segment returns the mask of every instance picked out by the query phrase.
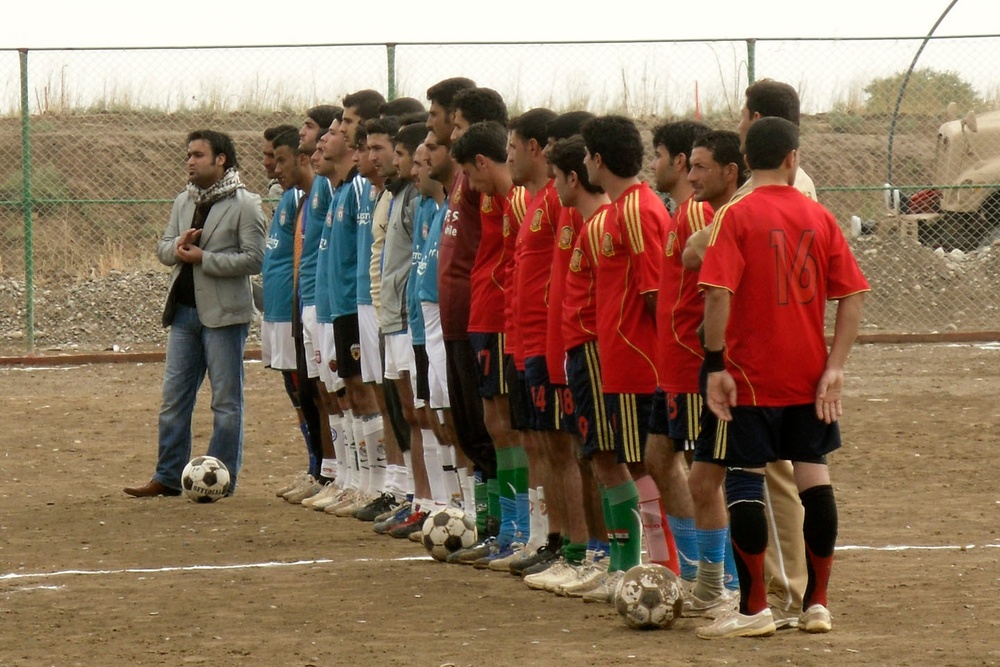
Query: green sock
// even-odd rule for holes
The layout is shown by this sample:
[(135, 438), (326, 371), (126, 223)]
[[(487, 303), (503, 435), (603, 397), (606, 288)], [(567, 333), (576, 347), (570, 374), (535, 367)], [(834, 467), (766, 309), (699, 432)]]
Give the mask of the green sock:
[(486, 484), (487, 490), (487, 515), (494, 517), (498, 522), (501, 516), (500, 503), (500, 487), (499, 480), (495, 478), (487, 480)]
[(641, 562), (641, 535), (638, 488), (632, 480), (608, 489), (607, 494), (610, 509), (611, 521), (608, 525), (616, 540), (619, 544), (619, 560), (615, 569), (626, 571)]
[(481, 540), (486, 534), (486, 519), (489, 511), (488, 506), (488, 482), (481, 481), (477, 478), (474, 484), (474, 495), (476, 510), (476, 521), (477, 531)]
[[(509, 452), (511, 467), (511, 482), (514, 494), (527, 494), (529, 486), (528, 471), (528, 458), (526, 452), (522, 446), (513, 446), (502, 451)], [(499, 449), (498, 451), (498, 464), (499, 462)]]
[(587, 543), (578, 543), (568, 542), (564, 544), (562, 551), (564, 559), (571, 565), (580, 565), (584, 560), (586, 555), (587, 547)]
[(600, 484), (599, 491), (601, 497), (603, 514), (606, 526), (608, 531), (607, 538), (609, 546), (608, 561), (609, 566), (607, 571), (612, 572), (619, 570), (618, 564), (621, 560), (621, 548), (613, 530), (613, 519), (611, 513), (611, 508), (608, 496), (608, 488)]

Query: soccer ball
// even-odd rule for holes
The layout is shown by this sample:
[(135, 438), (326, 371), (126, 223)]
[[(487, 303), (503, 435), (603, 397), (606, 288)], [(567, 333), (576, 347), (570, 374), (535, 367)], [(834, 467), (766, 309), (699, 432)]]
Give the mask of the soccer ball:
[(203, 503), (215, 502), (226, 495), (230, 489), (231, 483), (230, 473), (223, 462), (213, 456), (198, 456), (190, 461), (185, 467), (182, 473), (181, 482), (184, 495), (194, 502)]
[(666, 567), (656, 564), (640, 564), (627, 571), (623, 578), (615, 600), (616, 609), (629, 627), (637, 629), (669, 629), (677, 618), (681, 616), (683, 605), (683, 594), (677, 576)]
[(422, 528), (422, 543), (434, 559), (444, 561), (448, 555), (462, 549), (472, 546), (477, 540), (477, 531), (475, 521), (461, 509), (449, 507), (431, 514), (424, 522)]

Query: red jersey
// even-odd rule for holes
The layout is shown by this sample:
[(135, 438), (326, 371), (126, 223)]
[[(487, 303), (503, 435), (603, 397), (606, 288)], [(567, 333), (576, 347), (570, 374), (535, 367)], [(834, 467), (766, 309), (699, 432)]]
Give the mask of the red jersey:
[(438, 288), (443, 336), (445, 340), (467, 340), (470, 309), (470, 277), (481, 237), (480, 194), (469, 187), (464, 173), (459, 169), (452, 191), (448, 195), (448, 211), (443, 222), (438, 254)]
[(600, 242), (603, 236), (606, 216), (614, 213), (611, 205), (607, 204), (600, 207), (583, 225), (574, 246), (566, 277), (563, 302), (563, 340), (567, 351), (597, 339), (596, 278), (594, 268), (598, 260)]
[[(504, 316), (505, 322), (504, 353), (513, 355), (516, 348), (518, 337), (518, 329), (514, 312), (513, 300), (514, 294), (514, 259), (516, 241), (526, 209), (528, 199), (526, 189), (521, 186), (514, 186), (508, 194), (505, 200), (502, 231), (503, 237), (504, 255), (509, 258), (505, 266), (503, 282), (504, 286)], [(520, 369), (523, 370), (523, 363)]]
[(669, 214), (662, 202), (646, 182), (629, 187), (612, 205), (615, 213), (606, 217), (596, 270), (598, 345), (602, 366), (603, 389), (605, 393), (652, 394), (658, 385), (655, 358), (657, 344), (655, 315), (646, 304), (645, 296), (657, 292), (663, 230), (669, 222)]
[(518, 345), (515, 349), (515, 357), (519, 363), (530, 357), (546, 355), (549, 285), (553, 251), (556, 235), (556, 228), (561, 208), (554, 184), (551, 180), (530, 199), (516, 240), (514, 276), (515, 280), (514, 311), (519, 329)]
[(471, 273), (470, 282), (471, 295), (468, 332), (493, 333), (504, 331), (504, 275), (506, 266), (513, 258), (504, 253), (503, 221), (504, 209), (508, 204), (504, 199), (487, 195), (481, 195), (480, 213), (482, 228), (478, 250)]
[(567, 381), (565, 375), (565, 349), (562, 326), (564, 293), (566, 278), (573, 251), (575, 241), (583, 224), (582, 216), (574, 207), (564, 208), (561, 211), (556, 230), (556, 241), (553, 247), (548, 304), (546, 355), (550, 384), (565, 385)]
[(703, 298), (698, 288), (698, 273), (684, 268), (681, 257), (689, 236), (712, 223), (713, 211), (709, 203), (689, 199), (679, 205), (666, 230), (660, 272), (656, 319), (659, 342), (657, 349), (657, 367), (661, 389), (670, 393), (699, 393), (699, 376), (703, 358), (703, 351), (697, 332), (703, 320), (704, 306)]
[(816, 386), (825, 369), (827, 358), (824, 318), (827, 299), (836, 300), (870, 289), (833, 215), (791, 186), (761, 186), (719, 210), (715, 217), (711, 237), (701, 270), (699, 285), (724, 288), (733, 293), (726, 335), (726, 365), (736, 382), (738, 405), (779, 407), (814, 403)]

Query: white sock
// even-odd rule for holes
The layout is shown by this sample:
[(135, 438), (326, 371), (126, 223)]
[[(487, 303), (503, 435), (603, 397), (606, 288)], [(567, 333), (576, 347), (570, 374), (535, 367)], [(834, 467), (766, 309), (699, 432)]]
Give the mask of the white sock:
[(383, 419), (379, 413), (365, 418), (362, 425), (368, 458), (369, 468), (369, 496), (385, 492), (386, 472), (386, 457), (384, 439)]
[(440, 451), (441, 447), (432, 432), (428, 430), (422, 430), (423, 442), (424, 460), (433, 500), (438, 501), (444, 501), (447, 497), (444, 482)]
[(530, 519), (529, 528), (529, 539), (526, 545), (528, 553), (535, 551), (547, 542), (547, 535), (543, 529), (539, 503), (538, 489), (529, 487), (528, 491)]
[(537, 504), (540, 521), (541, 535), (543, 542), (547, 541), (547, 536), (549, 532), (549, 524), (547, 508), (545, 501), (544, 487), (540, 486), (537, 489), (538, 504)]
[(475, 477), (469, 474), (467, 468), (459, 468), (459, 475), (461, 482), (463, 497), (463, 510), (474, 519), (477, 516), (475, 498)]
[(369, 495), (370, 472), (367, 452), (363, 429), (363, 418), (355, 417), (352, 427), (354, 435), (357, 449), (358, 469), (359, 478), (358, 489), (362, 495)]
[(333, 458), (323, 458), (321, 464), (321, 476), (329, 480), (335, 479), (337, 471), (337, 461)]
[(405, 499), (405, 496), (414, 492), (414, 482), (412, 460), (412, 455), (410, 450), (403, 453), (405, 468), (405, 478), (401, 486), (402, 496), (397, 496), (397, 500), (401, 502)]
[(330, 428), (336, 461), (335, 468), (336, 472), (334, 482), (339, 488), (345, 488), (347, 476), (347, 457), (345, 445), (345, 416), (341, 414), (329, 415)]

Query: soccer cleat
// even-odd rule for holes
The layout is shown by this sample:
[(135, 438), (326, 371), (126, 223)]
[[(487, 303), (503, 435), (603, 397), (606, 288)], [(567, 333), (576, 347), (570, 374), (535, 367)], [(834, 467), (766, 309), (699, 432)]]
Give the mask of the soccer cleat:
[(494, 553), (498, 552), (500, 548), (495, 537), (488, 537), (465, 549), (461, 549), (448, 555), (445, 562), (452, 564), (472, 564), (476, 560)]
[(510, 565), (518, 559), (524, 554), (525, 548), (521, 543), (516, 542), (512, 544), (512, 549), (507, 553), (506, 557), (496, 557), (489, 561), (488, 568), (493, 571), (506, 572), (510, 573)]
[(512, 574), (523, 577), (527, 574), (531, 574), (542, 571), (559, 558), (560, 554), (559, 550), (552, 551), (548, 546), (543, 545), (532, 554), (527, 555), (523, 558), (515, 560), (510, 566), (510, 570)]
[(409, 517), (398, 525), (390, 530), (388, 534), (393, 537), (401, 539), (409, 537), (412, 533), (422, 531), (422, 527), (425, 520), (429, 514), (427, 511), (421, 511), (419, 512), (411, 513)]
[(775, 606), (770, 606), (772, 615), (777, 630), (794, 629), (799, 627), (800, 614), (798, 610), (792, 609), (785, 609)]
[(616, 571), (610, 572), (604, 574), (593, 589), (581, 595), (581, 597), (584, 603), (614, 603), (619, 588), (624, 576), (624, 572), (620, 570)]
[(285, 494), (294, 490), (300, 486), (305, 479), (309, 478), (308, 472), (304, 472), (296, 476), (286, 484), (280, 488), (275, 492), (275, 496), (283, 498)]
[(492, 562), (499, 560), (504, 561), (508, 560), (521, 550), (523, 545), (519, 543), (512, 543), (500, 548), (497, 552), (475, 560), (472, 564), (477, 569), (492, 569)]
[(410, 541), (416, 543), (423, 544), (423, 538), (422, 523), (421, 525), (421, 529), (412, 532), (407, 536)]
[(316, 503), (324, 501), (334, 495), (340, 490), (331, 483), (333, 482), (329, 482), (323, 486), (320, 492), (310, 497), (304, 499), (301, 503), (302, 506), (313, 509), (315, 508)]
[(356, 510), (364, 508), (374, 498), (359, 493), (351, 504), (340, 506), (332, 513), (341, 518), (353, 517)]
[(694, 594), (693, 587), (689, 590), (685, 590), (682, 617), (700, 617), (715, 619), (729, 612), (737, 610), (739, 603), (739, 594), (724, 589), (721, 594), (709, 600), (703, 600)]
[(526, 575), (523, 579), (529, 588), (533, 590), (548, 590), (552, 587), (567, 583), (575, 576), (577, 572), (576, 568), (568, 563), (564, 560), (560, 559), (543, 571), (535, 574)]
[(336, 515), (337, 510), (348, 506), (352, 506), (360, 495), (360, 491), (355, 489), (348, 489), (342, 494), (340, 496), (338, 500), (324, 508), (324, 513), (332, 515)]
[(559, 596), (572, 597), (581, 597), (598, 586), (607, 572), (608, 558), (601, 558), (592, 562), (586, 563), (578, 570), (576, 578), (558, 587), (554, 592)]
[(699, 638), (706, 639), (714, 639), (738, 637), (763, 637), (773, 635), (776, 631), (775, 623), (770, 609), (766, 608), (756, 614), (746, 615), (742, 614), (738, 611), (733, 611), (718, 618), (707, 625), (697, 628), (696, 633)]
[(394, 496), (391, 494), (384, 493), (363, 507), (354, 512), (354, 518), (363, 521), (370, 522), (374, 522), (375, 518), (385, 513), (398, 507), (399, 505)]
[(388, 534), (390, 530), (394, 528), (407, 520), (412, 512), (412, 503), (406, 502), (397, 509), (396, 512), (384, 520), (375, 522), (372, 529), (379, 534)]
[(285, 495), (285, 500), (292, 504), (301, 504), (304, 500), (320, 493), (324, 487), (314, 480), (313, 480), (298, 489)]
[(331, 483), (329, 486), (333, 487), (328, 494), (318, 494), (319, 497), (314, 497), (309, 500), (309, 507), (315, 511), (324, 511), (329, 506), (342, 500), (347, 491), (338, 487)]
[(386, 521), (391, 518), (399, 512), (401, 508), (408, 508), (410, 505), (410, 501), (405, 500), (402, 502), (397, 504), (391, 509), (374, 518), (374, 522), (377, 523)]
[(813, 604), (803, 611), (797, 622), (798, 629), (810, 633), (826, 633), (832, 631), (832, 621), (830, 613), (826, 607), (820, 604)]

